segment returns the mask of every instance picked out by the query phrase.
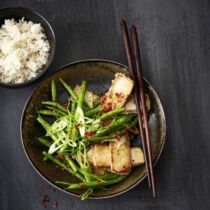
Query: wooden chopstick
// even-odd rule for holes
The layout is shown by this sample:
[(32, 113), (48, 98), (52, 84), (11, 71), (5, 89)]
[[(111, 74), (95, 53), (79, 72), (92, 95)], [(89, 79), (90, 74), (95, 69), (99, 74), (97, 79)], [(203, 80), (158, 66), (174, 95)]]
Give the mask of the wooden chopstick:
[(139, 89), (140, 95), (140, 99), (142, 107), (145, 130), (146, 138), (147, 151), (148, 157), (148, 161), (150, 172), (150, 179), (152, 188), (153, 196), (156, 197), (156, 186), (154, 176), (152, 158), (151, 144), (149, 128), (148, 123), (148, 118), (147, 114), (145, 97), (142, 70), (140, 54), (138, 39), (137, 31), (135, 26), (133, 25), (132, 24), (131, 31), (131, 45), (133, 49), (135, 57), (137, 73), (138, 77)]
[(140, 106), (139, 104), (140, 98), (138, 94), (138, 83), (136, 80), (136, 76), (134, 72), (135, 70), (133, 59), (133, 54), (131, 48), (127, 27), (125, 20), (122, 20), (121, 23), (121, 27), (123, 38), (124, 43), (129, 67), (130, 75), (133, 80), (135, 84), (135, 92), (134, 90), (135, 95), (135, 99), (137, 111), (138, 117), (140, 136), (140, 137), (142, 140), (143, 149), (144, 153), (145, 160), (147, 173), (148, 175), (148, 181), (150, 187), (150, 173), (149, 169), (147, 152), (146, 147), (145, 134), (143, 129), (142, 120), (142, 114), (140, 110)]
[[(147, 169), (149, 188), (152, 184), (152, 188), (153, 196), (156, 197), (156, 187), (154, 178), (152, 160), (151, 147), (149, 131), (147, 115), (146, 109), (144, 92), (143, 85), (143, 81), (140, 56), (138, 45), (136, 46), (134, 45), (138, 44), (137, 34), (135, 28), (132, 27), (132, 42), (133, 52), (132, 50), (129, 38), (127, 27), (125, 20), (121, 20), (121, 27), (126, 53), (128, 61), (130, 73), (131, 78), (134, 80), (135, 84), (135, 98), (137, 109), (139, 125), (140, 135), (142, 142), (144, 153), (146, 165), (146, 171)], [(136, 79), (135, 70), (133, 51), (134, 51), (135, 55), (137, 70), (138, 79)], [(144, 118), (144, 121), (142, 121), (142, 115), (140, 107), (142, 107), (143, 114)], [(143, 123), (145, 125), (146, 135), (146, 139), (145, 137), (145, 133), (143, 127)]]

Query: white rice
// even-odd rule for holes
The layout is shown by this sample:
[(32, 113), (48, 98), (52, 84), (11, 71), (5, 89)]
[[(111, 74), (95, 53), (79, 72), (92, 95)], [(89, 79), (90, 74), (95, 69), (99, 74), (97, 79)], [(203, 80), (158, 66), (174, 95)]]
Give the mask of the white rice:
[(7, 19), (1, 27), (0, 30), (0, 81), (4, 83), (14, 83), (12, 84), (21, 83), (30, 80), (35, 77), (39, 74), (42, 67), (47, 63), (49, 55), (50, 47), (49, 43), (42, 27), (40, 23), (34, 23), (30, 21), (25, 21), (23, 17), (18, 23), (13, 19)]

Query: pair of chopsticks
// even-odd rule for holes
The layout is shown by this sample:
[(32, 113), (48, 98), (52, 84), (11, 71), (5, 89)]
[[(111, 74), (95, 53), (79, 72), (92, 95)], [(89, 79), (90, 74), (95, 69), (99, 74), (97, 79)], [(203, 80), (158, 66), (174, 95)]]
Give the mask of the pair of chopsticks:
[[(121, 24), (121, 29), (125, 48), (129, 67), (130, 75), (133, 80), (135, 84), (135, 100), (137, 108), (139, 127), (140, 133), (140, 137), (142, 140), (143, 149), (145, 158), (147, 174), (148, 174), (148, 179), (149, 187), (153, 186), (152, 187), (152, 192), (154, 197), (156, 197), (156, 187), (153, 170), (152, 155), (151, 148), (150, 135), (148, 123), (148, 119), (145, 100), (144, 87), (143, 81), (142, 70), (140, 54), (138, 39), (136, 27), (132, 25), (130, 30), (131, 36), (131, 41), (130, 41), (128, 32), (127, 25), (124, 19), (122, 19)], [(135, 64), (134, 62), (135, 59)], [(143, 117), (142, 115), (143, 112)]]

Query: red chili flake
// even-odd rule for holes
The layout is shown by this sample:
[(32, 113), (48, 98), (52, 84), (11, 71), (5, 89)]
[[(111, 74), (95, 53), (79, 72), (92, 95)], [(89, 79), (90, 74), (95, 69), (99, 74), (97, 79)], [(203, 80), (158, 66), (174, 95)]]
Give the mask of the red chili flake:
[(121, 93), (115, 93), (115, 96), (118, 98), (123, 98), (125, 96)]
[(129, 131), (131, 130), (127, 127), (125, 127), (124, 130)]
[(111, 122), (111, 120), (103, 120), (102, 123), (103, 126), (106, 126), (110, 124)]
[(59, 202), (55, 201), (53, 203), (53, 208), (58, 208), (58, 203)]
[(89, 131), (91, 132), (86, 132), (85, 134), (85, 138), (90, 138), (97, 132), (95, 131)]
[(124, 100), (125, 96), (124, 94), (120, 93), (115, 93), (115, 95), (117, 99), (118, 102), (120, 102)]
[(44, 194), (41, 198), (41, 202), (44, 203), (49, 202), (50, 201), (49, 196), (45, 194), (45, 196)]
[(81, 125), (79, 124), (78, 123), (75, 127), (77, 128), (75, 129), (79, 129)]
[(110, 103), (107, 103), (105, 108), (103, 110), (104, 112), (108, 112), (113, 110), (113, 106), (112, 103), (108, 102)]
[(129, 139), (129, 135), (127, 134), (125, 134), (125, 138), (128, 139)]
[(107, 95), (105, 95), (101, 97), (100, 102), (101, 105), (104, 104), (107, 99)]
[(47, 204), (50, 200), (49, 196), (45, 194), (45, 196), (44, 194), (41, 198), (41, 205), (44, 209), (45, 208), (47, 207)]
[(59, 154), (55, 157), (59, 160), (64, 160), (64, 156), (61, 154)]
[(123, 170), (121, 170), (121, 173), (129, 172), (130, 171), (130, 167), (124, 166), (123, 165)]

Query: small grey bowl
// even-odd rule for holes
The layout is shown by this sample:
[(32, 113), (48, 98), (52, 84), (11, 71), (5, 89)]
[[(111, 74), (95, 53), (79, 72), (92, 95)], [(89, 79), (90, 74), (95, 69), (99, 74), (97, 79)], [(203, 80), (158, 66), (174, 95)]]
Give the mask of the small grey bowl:
[(36, 12), (32, 10), (25, 8), (17, 7), (13, 7), (15, 8), (6, 8), (0, 9), (0, 26), (3, 24), (5, 19), (11, 19), (13, 18), (18, 21), (20, 19), (24, 17), (26, 21), (31, 21), (35, 23), (40, 23), (42, 26), (46, 35), (50, 45), (50, 49), (48, 61), (40, 71), (40, 73), (35, 77), (31, 79), (21, 83), (14, 83), (16, 84), (10, 83), (6, 83), (0, 82), (1, 87), (2, 86), (11, 87), (17, 87), (24, 86), (36, 80), (42, 76), (47, 70), (51, 64), (53, 60), (55, 54), (56, 42), (54, 33), (52, 28), (46, 19), (42, 16)]

